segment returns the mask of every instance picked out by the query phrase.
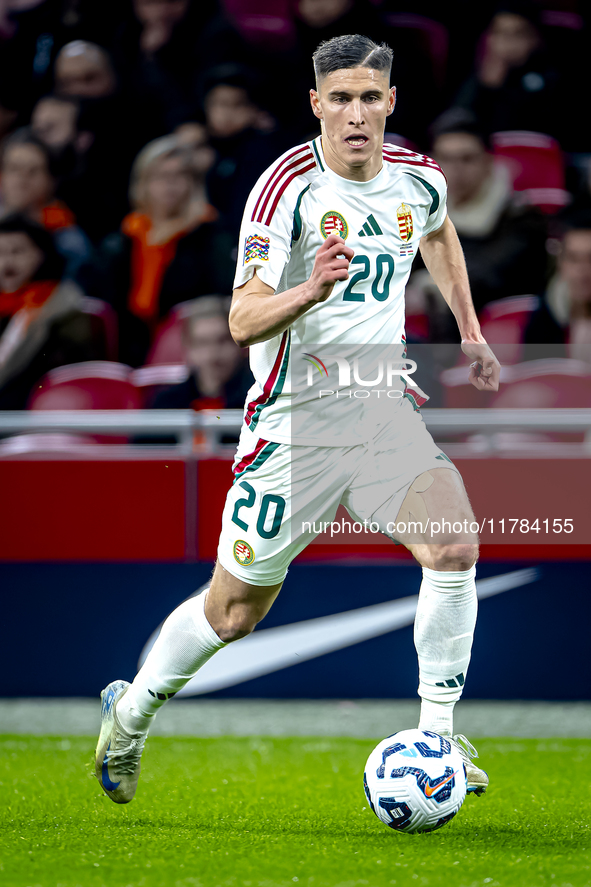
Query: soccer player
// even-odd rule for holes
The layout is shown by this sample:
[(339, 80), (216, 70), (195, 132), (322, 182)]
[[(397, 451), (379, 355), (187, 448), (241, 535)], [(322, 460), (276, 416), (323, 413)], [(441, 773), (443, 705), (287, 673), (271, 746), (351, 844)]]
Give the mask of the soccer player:
[[(356, 361), (364, 352), (404, 346), (404, 290), (417, 247), (457, 321), (465, 354), (472, 360), (469, 378), (479, 390), (497, 390), (500, 367), (482, 336), (473, 307), (463, 255), (453, 226), (446, 214), (446, 188), (443, 173), (430, 158), (382, 143), (386, 119), (394, 110), (396, 90), (388, 85), (393, 51), (362, 36), (350, 34), (322, 43), (314, 55), (317, 88), (310, 91), (312, 110), (322, 125), (319, 137), (286, 153), (259, 179), (245, 208), (230, 325), (236, 343), (249, 347), (255, 382), (245, 404), (244, 423), (234, 467), (235, 481), (227, 497), (215, 570), (209, 590), (184, 602), (169, 617), (133, 684), (114, 680), (102, 693), (102, 727), (96, 753), (96, 774), (105, 792), (117, 803), (130, 802), (136, 790), (144, 741), (156, 712), (223, 646), (249, 634), (274, 604), (291, 561), (315, 536), (308, 522), (331, 520), (341, 502), (356, 520), (371, 520), (383, 532), (406, 545), (424, 569), (415, 622), (415, 643), (419, 659), (421, 708), (419, 728), (436, 732), (459, 746), (467, 766), (468, 790), (481, 794), (489, 784), (487, 774), (475, 765), (476, 752), (464, 737), (453, 737), (453, 709), (462, 692), (470, 656), (477, 606), (475, 575), (478, 546), (473, 514), (459, 472), (434, 443), (416, 409), (419, 396), (406, 384), (398, 399), (366, 399), (362, 413), (340, 410), (346, 400), (346, 382), (327, 381), (320, 400), (296, 380), (301, 355), (313, 359), (313, 344), (351, 357), (357, 379)], [(429, 521), (448, 521), (446, 535), (429, 535)], [(416, 520), (412, 535), (404, 530), (409, 519)]]

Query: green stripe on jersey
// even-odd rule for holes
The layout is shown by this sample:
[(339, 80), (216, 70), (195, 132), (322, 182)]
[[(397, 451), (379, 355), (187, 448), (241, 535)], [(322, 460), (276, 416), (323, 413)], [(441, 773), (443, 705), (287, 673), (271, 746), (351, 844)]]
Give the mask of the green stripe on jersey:
[(254, 471), (267, 461), (267, 460), (280, 445), (278, 442), (270, 442), (263, 448), (254, 461), (235, 477), (233, 483), (234, 483), (246, 473)]
[(436, 189), (429, 183), (419, 176), (412, 173), (407, 174), (419, 181), (426, 188), (430, 195), (432, 199), (431, 208), (430, 206), (429, 216), (435, 213), (439, 207), (440, 203), (440, 198), (438, 193)]
[(325, 169), (322, 163), (319, 152), (316, 145), (316, 140), (312, 141), (312, 145), (314, 152), (315, 153), (317, 162), (320, 167), (321, 171), (324, 173)]
[(301, 235), (302, 228), (301, 209), (300, 211), (301, 202), (305, 194), (312, 184), (310, 183), (300, 192), (295, 206), (292, 230), (291, 242), (292, 244), (298, 241)]

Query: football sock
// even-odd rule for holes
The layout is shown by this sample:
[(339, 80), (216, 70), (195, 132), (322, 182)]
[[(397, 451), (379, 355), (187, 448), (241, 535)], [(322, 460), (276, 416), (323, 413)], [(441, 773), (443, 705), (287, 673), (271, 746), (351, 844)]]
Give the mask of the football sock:
[(453, 710), (462, 693), (470, 657), (477, 612), (477, 598), (475, 578), (476, 570), (474, 566), (467, 571), (443, 572), (423, 568), (423, 576), (415, 620), (414, 637), (419, 663), (419, 695), (422, 701), (419, 728), (451, 736), (453, 732)]
[(183, 603), (171, 613), (164, 623), (160, 633), (137, 676), (117, 705), (117, 718), (125, 730), (131, 733), (142, 732), (148, 730), (156, 713), (162, 705), (184, 686), (211, 657), (215, 652), (226, 645), (218, 636), (206, 618), (204, 608), (207, 591)]

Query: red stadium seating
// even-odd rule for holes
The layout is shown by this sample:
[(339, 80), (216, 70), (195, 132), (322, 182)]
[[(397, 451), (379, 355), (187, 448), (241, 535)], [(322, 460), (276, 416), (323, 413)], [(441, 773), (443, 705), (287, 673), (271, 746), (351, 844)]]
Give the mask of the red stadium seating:
[(522, 356), (524, 335), (533, 311), (539, 307), (539, 296), (525, 295), (496, 300), (487, 304), (482, 311), (479, 318), (483, 336), (490, 345), (503, 345), (502, 352), (502, 364), (513, 364), (518, 362)]
[(184, 354), (182, 340), (182, 322), (191, 312), (194, 304), (193, 300), (186, 302), (178, 303), (161, 322), (157, 330), (151, 347), (146, 360), (146, 365), (176, 365), (184, 363)]
[(449, 40), (449, 35), (446, 27), (441, 23), (425, 16), (409, 12), (389, 13), (384, 17), (387, 24), (391, 27), (413, 29), (419, 32), (424, 48), (426, 56), (431, 59), (435, 84), (443, 84), (445, 80), (448, 56)]
[(28, 409), (38, 410), (139, 409), (141, 405), (141, 398), (132, 381), (132, 369), (126, 365), (107, 361), (89, 361), (56, 368), (44, 376), (40, 381), (36, 390), (29, 398)]
[(506, 160), (512, 175), (514, 188), (521, 196), (525, 203), (539, 207), (543, 212), (551, 214), (568, 204), (570, 197), (565, 188), (565, 171), (564, 160), (560, 146), (556, 140), (546, 134), (526, 131), (505, 131), (492, 134), (493, 153), (498, 157)]
[(118, 353), (118, 327), (116, 311), (106, 302), (101, 299), (85, 296), (81, 300), (81, 309), (83, 313), (94, 316), (100, 325), (106, 346), (106, 356), (109, 361), (116, 361)]
[[(138, 409), (142, 406), (141, 395), (133, 383), (131, 368), (123, 364), (105, 361), (89, 361), (56, 368), (48, 373), (39, 381), (37, 389), (29, 398), (28, 409), (35, 410), (103, 410)], [(90, 442), (115, 444), (128, 442), (129, 437), (118, 435), (93, 435), (86, 438)]]
[(143, 407), (150, 406), (156, 391), (161, 388), (184, 382), (188, 378), (189, 370), (184, 364), (168, 364), (166, 365), (147, 365), (134, 370), (131, 375), (131, 379), (134, 385), (140, 392)]
[(498, 392), (486, 393), (478, 390), (468, 382), (469, 365), (456, 366), (442, 372), (440, 379), (444, 387), (444, 406), (452, 408), (530, 408), (534, 409), (551, 408), (591, 408), (591, 366), (583, 361), (567, 358), (546, 358), (509, 365), (501, 360), (501, 385)]
[(501, 375), (502, 387), (492, 398), (491, 408), (539, 409), (550, 408), (567, 408), (574, 409), (591, 407), (591, 365), (578, 360), (565, 358), (551, 358), (529, 361), (510, 367), (503, 368)]
[(295, 41), (295, 29), (291, 14), (290, 0), (223, 0), (223, 5), (228, 17), (235, 25), (245, 40), (250, 43), (267, 45), (271, 49), (276, 51), (291, 46)]
[(179, 364), (184, 361), (181, 328), (181, 319), (178, 312), (173, 311), (164, 319), (158, 328), (146, 359), (146, 365), (162, 365)]

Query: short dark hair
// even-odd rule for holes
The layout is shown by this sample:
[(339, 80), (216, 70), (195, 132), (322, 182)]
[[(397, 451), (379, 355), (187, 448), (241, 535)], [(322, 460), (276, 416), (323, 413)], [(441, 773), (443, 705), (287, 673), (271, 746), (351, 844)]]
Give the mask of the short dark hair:
[(560, 228), (563, 237), (570, 233), (582, 231), (591, 232), (591, 209), (587, 208), (581, 208), (577, 209), (567, 209), (562, 216)]
[(53, 236), (45, 228), (21, 213), (12, 213), (0, 220), (0, 235), (5, 234), (21, 233), (26, 235), (44, 255), (44, 260), (33, 277), (34, 280), (59, 280), (63, 276), (65, 265), (65, 260), (57, 251)]
[(4, 162), (6, 155), (12, 148), (24, 145), (29, 145), (35, 147), (43, 154), (47, 167), (49, 173), (52, 178), (57, 179), (59, 176), (55, 161), (49, 148), (33, 132), (30, 126), (26, 126), (18, 129), (7, 137), (2, 146), (2, 162)]
[(393, 51), (385, 42), (379, 45), (369, 38), (362, 35), (342, 35), (323, 42), (319, 45), (312, 57), (317, 81), (331, 73), (338, 70), (365, 67), (389, 74), (392, 66)]
[(453, 106), (441, 114), (431, 125), (430, 132), (432, 146), (439, 137), (448, 134), (468, 134), (479, 140), (488, 151), (491, 147), (489, 134), (472, 112), (459, 106)]

